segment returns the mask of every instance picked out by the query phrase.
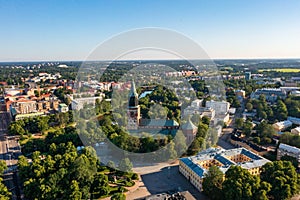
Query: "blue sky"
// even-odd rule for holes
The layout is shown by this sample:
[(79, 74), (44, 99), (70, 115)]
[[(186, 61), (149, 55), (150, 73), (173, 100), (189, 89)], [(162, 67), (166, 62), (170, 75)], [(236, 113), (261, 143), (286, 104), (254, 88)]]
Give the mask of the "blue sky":
[(21, 1), (11, 0), (0, 0), (0, 61), (47, 60), (82, 60), (100, 43), (118, 33), (132, 29), (146, 27), (158, 27), (171, 29), (179, 32), (198, 42), (212, 58), (300, 58), (300, 0), (254, 0), (250, 1), (238, 0), (136, 0), (125, 1), (109, 0), (104, 1), (98, 0), (44, 0), (40, 1), (32, 0)]

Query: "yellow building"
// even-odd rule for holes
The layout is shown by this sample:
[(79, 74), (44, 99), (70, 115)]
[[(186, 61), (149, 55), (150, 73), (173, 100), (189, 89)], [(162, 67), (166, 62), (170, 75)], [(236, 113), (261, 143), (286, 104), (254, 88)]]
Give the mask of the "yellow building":
[(218, 166), (220, 170), (224, 173), (229, 169), (231, 165), (237, 165), (243, 168), (248, 170), (252, 175), (258, 175), (262, 166), (270, 161), (244, 148), (239, 148), (227, 150), (220, 148), (211, 148), (201, 152), (197, 155), (191, 157), (181, 158), (179, 162), (179, 170), (191, 183), (193, 185), (200, 191), (202, 191), (202, 182), (206, 172), (208, 171), (211, 166)]

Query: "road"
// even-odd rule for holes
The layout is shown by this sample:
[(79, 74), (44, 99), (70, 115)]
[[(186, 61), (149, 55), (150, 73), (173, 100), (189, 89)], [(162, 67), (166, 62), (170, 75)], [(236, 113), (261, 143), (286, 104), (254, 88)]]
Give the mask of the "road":
[(19, 189), (18, 180), (16, 172), (16, 167), (18, 159), (18, 158), (21, 154), (21, 149), (19, 145), (18, 140), (20, 138), (13, 136), (8, 136), (7, 133), (7, 129), (10, 122), (10, 117), (8, 113), (6, 112), (0, 112), (0, 159), (5, 161), (7, 166), (8, 166), (8, 170), (6, 170), (3, 176), (5, 184), (12, 193), (12, 200), (16, 200), (21, 199)]
[(11, 120), (10, 115), (8, 112), (0, 111), (0, 133), (3, 133), (7, 131), (8, 127), (8, 124), (9, 126)]

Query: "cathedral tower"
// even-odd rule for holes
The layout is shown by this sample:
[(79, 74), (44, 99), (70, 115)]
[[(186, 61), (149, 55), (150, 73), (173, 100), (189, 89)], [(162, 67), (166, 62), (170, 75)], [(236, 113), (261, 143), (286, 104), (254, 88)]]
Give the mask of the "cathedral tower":
[(138, 93), (137, 95), (135, 84), (133, 80), (131, 83), (131, 89), (129, 95), (129, 100), (127, 114), (128, 121), (127, 122), (127, 129), (130, 130), (134, 130), (138, 129), (140, 118), (140, 107), (138, 104)]

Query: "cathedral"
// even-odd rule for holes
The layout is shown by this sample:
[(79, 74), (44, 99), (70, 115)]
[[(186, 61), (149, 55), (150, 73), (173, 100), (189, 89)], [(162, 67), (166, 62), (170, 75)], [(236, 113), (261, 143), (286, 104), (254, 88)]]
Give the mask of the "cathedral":
[(181, 129), (183, 132), (187, 140), (187, 143), (190, 143), (195, 137), (197, 132), (197, 128), (189, 119), (187, 123), (186, 123), (181, 126), (174, 120), (164, 119), (143, 119), (141, 116), (140, 110), (138, 93), (136, 91), (136, 87), (134, 81), (132, 81), (131, 84), (131, 89), (130, 89), (127, 112), (127, 119), (128, 117), (127, 125), (127, 129), (131, 131), (141, 131), (146, 130), (144, 131), (159, 130), (163, 134), (167, 134), (171, 133), (176, 134), (177, 130)]
[(127, 128), (129, 130), (136, 130), (138, 129), (141, 118), (140, 115), (140, 107), (138, 104), (138, 93), (137, 95), (135, 84), (133, 80), (131, 84), (131, 89), (129, 94), (129, 98), (127, 114), (128, 119)]

